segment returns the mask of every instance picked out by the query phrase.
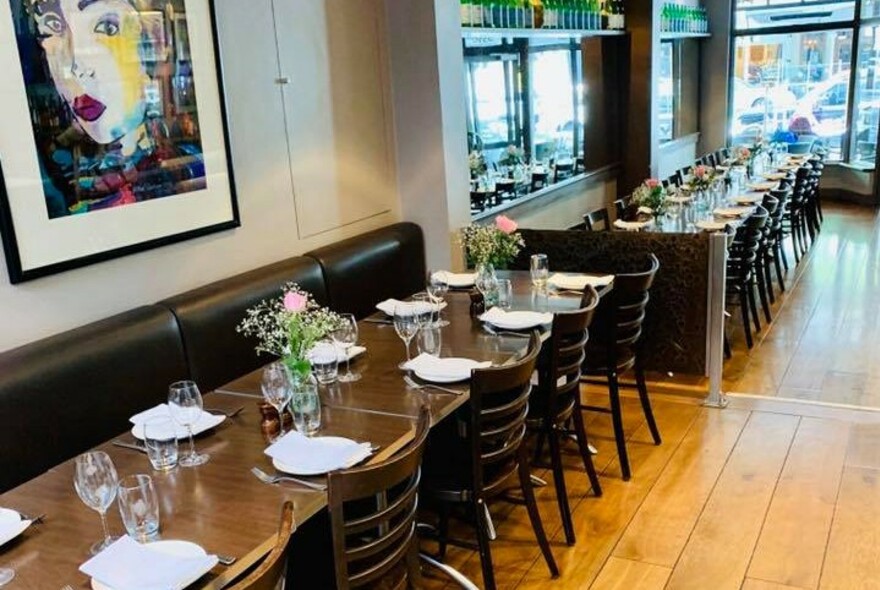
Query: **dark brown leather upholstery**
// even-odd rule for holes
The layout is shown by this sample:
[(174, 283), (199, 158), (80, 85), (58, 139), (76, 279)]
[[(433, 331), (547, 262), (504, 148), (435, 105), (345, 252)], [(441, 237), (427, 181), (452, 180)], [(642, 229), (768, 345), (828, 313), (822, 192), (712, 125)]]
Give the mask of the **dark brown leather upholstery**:
[(323, 270), (332, 309), (339, 312), (354, 313), (359, 319), (374, 312), (376, 304), (388, 298), (402, 298), (424, 289), (426, 273), (424, 238), (420, 227), (412, 223), (397, 223), (305, 254), (319, 262)]
[(166, 400), (168, 384), (189, 377), (183, 347), (174, 316), (165, 308), (158, 306), (143, 307), (3, 353), (0, 357), (0, 462), (0, 491), (5, 491), (38, 475), (55, 465), (129, 429), (129, 416)]
[(269, 357), (257, 355), (254, 349), (256, 341), (236, 332), (236, 327), (245, 316), (246, 310), (263, 300), (279, 296), (284, 283), (294, 282), (313, 295), (320, 305), (328, 305), (328, 300), (321, 268), (314, 259), (302, 257), (295, 257), (214, 283), (173, 297), (159, 303), (170, 309), (178, 320), (192, 376), (203, 391), (212, 390), (269, 362)]

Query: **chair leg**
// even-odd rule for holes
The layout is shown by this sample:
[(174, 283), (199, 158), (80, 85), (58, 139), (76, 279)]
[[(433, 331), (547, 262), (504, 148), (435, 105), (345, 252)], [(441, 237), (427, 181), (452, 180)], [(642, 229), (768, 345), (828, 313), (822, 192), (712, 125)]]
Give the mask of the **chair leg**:
[(781, 259), (783, 265), (786, 272), (789, 270), (789, 264), (786, 252), (783, 244), (784, 236), (780, 235), (777, 240), (777, 243), (779, 251), (779, 255)]
[(533, 460), (533, 464), (536, 465), (540, 464), (546, 439), (546, 434), (543, 428), (538, 432), (535, 447)]
[(747, 295), (745, 295), (744, 291), (740, 291), (740, 305), (747, 346), (750, 350), (753, 346), (753, 342), (751, 330), (751, 322), (748, 309)]
[(781, 293), (785, 293), (785, 283), (781, 263), (781, 257), (784, 256), (784, 252), (781, 246), (781, 243), (777, 242), (773, 254), (773, 262), (775, 267), (778, 285)]
[(524, 447), (521, 447), (518, 469), (520, 482), (528, 514), (534, 531), (544, 558), (552, 577), (559, 577), (559, 570), (554, 558), (544, 529), (531, 483), (527, 455), (524, 451)]
[(414, 536), (406, 558), (407, 566), (407, 585), (412, 590), (419, 590), (423, 588), (424, 584), (422, 579), (418, 546), (418, 537)]
[(772, 322), (772, 318), (767, 293), (767, 285), (764, 276), (764, 270), (760, 264), (757, 264), (755, 270), (757, 289), (765, 319), (768, 325)]
[(625, 433), (623, 427), (618, 378), (616, 371), (611, 371), (608, 376), (610, 400), (610, 407), (612, 416), (612, 420), (623, 480), (628, 482), (631, 478), (631, 473), (626, 446)]
[(576, 540), (570, 507), (568, 501), (564, 470), (562, 463), (559, 435), (560, 433), (554, 430), (548, 436), (556, 495), (566, 539), (566, 543), (571, 546), (575, 544)]
[(755, 328), (755, 332), (758, 333), (761, 331), (761, 326), (758, 314), (755, 295), (755, 285), (754, 278), (747, 283), (746, 287), (748, 302)]
[(645, 376), (643, 368), (637, 358), (635, 369), (635, 374), (638, 392), (645, 417), (655, 445), (659, 445), (663, 442), (656, 423), (647, 389)]
[(584, 464), (585, 470), (589, 478), (594, 495), (598, 497), (602, 495), (602, 491), (598, 475), (593, 462), (589, 446), (582, 410), (576, 406), (572, 415), (573, 419), (573, 426), (575, 431), (580, 453)]
[(488, 526), (483, 513), (484, 507), (483, 500), (475, 500), (472, 505), (477, 535), (479, 553), (480, 557), (484, 588), (487, 590), (495, 590), (496, 586), (494, 576), (494, 572), (491, 554)]
[(448, 543), (449, 527), (449, 506), (445, 503), (441, 502), (438, 511), (438, 526), (437, 530), (438, 536), (438, 556), (441, 561), (445, 561)]
[(770, 257), (769, 251), (762, 259), (762, 269), (764, 273), (764, 282), (769, 300), (770, 304), (775, 304), (776, 300), (772, 278), (772, 261)]

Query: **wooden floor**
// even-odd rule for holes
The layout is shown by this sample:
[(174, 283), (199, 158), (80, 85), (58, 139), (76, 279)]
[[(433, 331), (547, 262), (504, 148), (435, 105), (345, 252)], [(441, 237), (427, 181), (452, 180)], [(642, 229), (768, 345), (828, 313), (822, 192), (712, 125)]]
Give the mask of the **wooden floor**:
[[(600, 499), (587, 494), (588, 482), (573, 448), (567, 449), (567, 480), (578, 540), (574, 548), (565, 545), (552, 484), (538, 491), (540, 509), (563, 576), (552, 581), (533, 538), (524, 507), (499, 504), (491, 507), (499, 538), (492, 545), (499, 589), (614, 589), (779, 590), (880, 588), (880, 411), (829, 407), (815, 402), (880, 408), (880, 218), (873, 209), (826, 204), (824, 230), (805, 261), (788, 273), (789, 291), (773, 306), (774, 322), (758, 335), (759, 344), (748, 353), (735, 309), (728, 329), (735, 354), (725, 365), (725, 390), (762, 396), (732, 396), (729, 409), (704, 409), (694, 397), (654, 394), (654, 406), (665, 443), (654, 447), (636, 399), (627, 398), (623, 404), (634, 476), (630, 482), (622, 482), (608, 416), (589, 415), (588, 430), (599, 454), (596, 459), (605, 494)], [(479, 559), (474, 552), (451, 549), (447, 561), (481, 586)], [(428, 579), (428, 588), (455, 588), (438, 579)], [(472, 538), (466, 526), (457, 530)]]
[(880, 343), (880, 217), (874, 209), (829, 203), (825, 207), (825, 221), (820, 235), (807, 257), (788, 277), (790, 289), (774, 306), (773, 323), (759, 334), (758, 343), (750, 353), (745, 345), (739, 312), (733, 308), (728, 332), (734, 342), (734, 357), (725, 364), (725, 390), (729, 391), (880, 408), (880, 363), (876, 362)]
[[(734, 398), (726, 410), (708, 409), (685, 397), (655, 396), (655, 410), (665, 443), (653, 446), (636, 399), (625, 399), (625, 417), (634, 476), (629, 483), (621, 480), (608, 417), (592, 415), (588, 427), (600, 454), (596, 458), (605, 494), (600, 499), (586, 494), (588, 482), (573, 448), (567, 450), (567, 479), (578, 539), (574, 547), (565, 546), (552, 485), (538, 490), (539, 505), (562, 576), (552, 581), (535, 543), (524, 507), (500, 504), (491, 507), (499, 538), (492, 545), (499, 589), (724, 589), (770, 590), (879, 588), (880, 550), (880, 412), (839, 409), (771, 399)], [(481, 586), (479, 559), (474, 552), (451, 549), (447, 561)], [(428, 579), (428, 588), (455, 588), (437, 579)], [(461, 535), (468, 535), (467, 527), (458, 527)]]

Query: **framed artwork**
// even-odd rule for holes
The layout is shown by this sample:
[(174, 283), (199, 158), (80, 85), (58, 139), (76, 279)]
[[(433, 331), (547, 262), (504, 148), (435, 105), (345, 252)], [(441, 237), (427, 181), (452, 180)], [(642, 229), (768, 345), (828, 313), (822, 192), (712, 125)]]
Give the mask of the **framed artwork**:
[(16, 283), (239, 226), (214, 13), (212, 0), (0, 0), (0, 67), (6, 76), (0, 88), (0, 107), (6, 116), (0, 130), (0, 229), (11, 282)]

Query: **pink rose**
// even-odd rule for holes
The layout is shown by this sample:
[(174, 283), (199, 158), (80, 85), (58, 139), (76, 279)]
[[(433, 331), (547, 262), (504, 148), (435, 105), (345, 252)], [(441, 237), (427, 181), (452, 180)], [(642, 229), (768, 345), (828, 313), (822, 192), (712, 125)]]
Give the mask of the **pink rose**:
[(650, 189), (654, 189), (660, 186), (660, 181), (656, 179), (652, 178), (645, 181), (645, 185)]
[(300, 312), (306, 309), (308, 298), (302, 294), (294, 292), (288, 292), (285, 296), (283, 302), (285, 310), (292, 312)]
[(698, 178), (702, 178), (707, 175), (707, 170), (706, 166), (702, 165), (699, 165), (695, 167), (694, 172), (694, 176)]
[(511, 234), (518, 230), (518, 224), (514, 221), (507, 217), (500, 214), (495, 220), (497, 228), (506, 234)]

